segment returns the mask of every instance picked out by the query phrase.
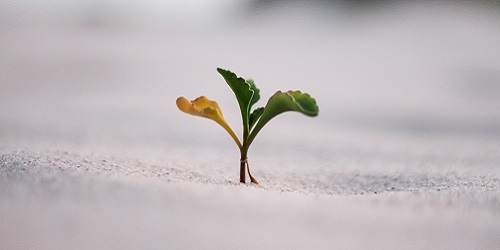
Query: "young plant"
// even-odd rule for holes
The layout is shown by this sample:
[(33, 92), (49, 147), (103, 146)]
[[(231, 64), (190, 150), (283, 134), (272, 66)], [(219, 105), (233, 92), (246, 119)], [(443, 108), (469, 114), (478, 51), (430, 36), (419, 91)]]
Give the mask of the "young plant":
[(271, 119), (284, 112), (289, 111), (296, 111), (312, 117), (317, 116), (319, 111), (316, 101), (309, 94), (298, 91), (289, 91), (285, 92), (277, 91), (268, 101), (265, 107), (261, 107), (257, 108), (252, 111), (252, 107), (260, 98), (260, 91), (252, 80), (246, 80), (237, 76), (230, 71), (219, 68), (217, 70), (225, 80), (234, 93), (239, 105), (243, 122), (243, 144), (228, 124), (224, 117), (221, 109), (217, 103), (208, 99), (204, 95), (192, 101), (190, 101), (183, 97), (179, 97), (176, 102), (179, 109), (183, 112), (196, 116), (200, 116), (214, 120), (226, 130), (237, 144), (240, 150), (240, 182), (246, 183), (246, 169), (252, 183), (258, 184), (257, 180), (251, 175), (249, 167), (247, 154), (250, 146), (259, 132)]

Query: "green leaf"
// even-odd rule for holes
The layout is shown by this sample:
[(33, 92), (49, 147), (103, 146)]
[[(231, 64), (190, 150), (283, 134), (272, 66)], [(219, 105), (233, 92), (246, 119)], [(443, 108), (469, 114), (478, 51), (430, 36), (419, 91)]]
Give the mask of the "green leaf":
[(312, 117), (317, 116), (319, 112), (318, 106), (314, 98), (312, 98), (309, 94), (298, 91), (292, 91), (284, 92), (278, 91), (271, 97), (266, 105), (262, 115), (259, 120), (255, 126), (248, 139), (248, 146), (252, 143), (259, 131), (272, 119), (278, 115), (284, 112), (289, 111), (296, 111)]
[(250, 111), (253, 105), (259, 101), (260, 97), (260, 91), (256, 86), (253, 80), (252, 79), (248, 79), (247, 78), (246, 83), (250, 85), (251, 90), (253, 90), (254, 94), (250, 102), (249, 111)]
[(262, 115), (264, 111), (264, 107), (260, 107), (256, 109), (251, 113), (251, 114), (249, 118), (249, 129), (252, 130), (252, 129), (256, 123)]
[[(237, 76), (237, 75), (230, 71), (219, 68), (216, 69), (223, 77), (227, 83), (234, 93), (236, 97), (239, 104), (243, 122), (244, 134), (249, 134), (249, 117), (250, 107), (252, 103), (253, 98), (255, 90), (252, 88), (251, 84), (246, 81), (242, 78)], [(256, 96), (256, 100), (260, 99)]]
[[(251, 110), (252, 106), (260, 100), (260, 91), (257, 87), (252, 79), (247, 79), (246, 81), (250, 86), (251, 90), (253, 90), (254, 94), (250, 102), (249, 111)], [(249, 117), (249, 130), (252, 130), (253, 126), (254, 126), (262, 114), (265, 108), (261, 107), (256, 109), (252, 112), (251, 113)]]

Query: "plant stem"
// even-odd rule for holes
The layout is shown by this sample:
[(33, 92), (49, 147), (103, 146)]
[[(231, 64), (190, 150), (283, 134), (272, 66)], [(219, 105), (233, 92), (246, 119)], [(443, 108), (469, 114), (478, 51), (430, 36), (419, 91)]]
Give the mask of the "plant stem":
[(240, 159), (240, 183), (246, 183), (246, 166), (248, 162), (247, 156), (248, 148), (247, 141), (249, 133), (248, 126), (249, 125), (245, 126), (245, 122), (244, 121), (243, 136), (243, 143), (242, 147), (240, 147), (241, 158)]
[(240, 169), (240, 182), (242, 183), (246, 183), (246, 173), (245, 173), (247, 170), (251, 183), (259, 184), (257, 180), (252, 176), (249, 167), (248, 158), (247, 156), (248, 146), (244, 146), (241, 150)]
[(247, 164), (247, 169), (251, 182), (258, 185), (259, 184), (257, 180), (251, 175), (249, 165), (248, 160), (247, 158), (246, 166)]
[(240, 161), (240, 183), (246, 183), (246, 165), (247, 161), (246, 158), (243, 158), (243, 155)]
[(256, 179), (252, 176), (250, 172), (247, 154), (250, 144), (248, 139), (250, 134), (248, 124), (246, 125), (248, 126), (244, 126), (243, 135), (243, 144), (240, 148), (241, 157), (240, 160), (240, 183), (246, 183), (246, 175), (245, 170), (247, 170), (251, 183), (259, 184)]
[[(240, 148), (241, 157), (240, 160), (240, 182), (242, 183), (246, 183), (246, 166), (248, 161), (247, 159), (247, 155), (248, 147), (244, 144), (243, 143), (243, 147)], [(246, 137), (244, 137), (243, 140), (244, 142), (246, 141)]]

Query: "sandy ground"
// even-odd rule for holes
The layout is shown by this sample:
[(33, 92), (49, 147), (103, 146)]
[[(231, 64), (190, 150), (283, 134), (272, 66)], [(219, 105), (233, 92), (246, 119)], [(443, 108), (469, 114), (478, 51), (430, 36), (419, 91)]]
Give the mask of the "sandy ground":
[[(488, 8), (438, 5), (434, 6), (406, 6), (354, 17), (329, 18), (332, 10), (301, 8), (260, 15), (223, 26), (204, 26), (200, 29), (181, 29), (171, 26), (137, 28), (118, 25), (24, 23), (3, 25), (0, 46), (0, 249), (425, 249), (497, 249), (500, 244), (500, 113), (500, 34), (498, 13)], [(252, 172), (262, 185), (238, 184), (239, 159), (238, 150), (229, 136), (213, 122), (188, 116), (175, 109), (175, 99), (182, 95), (191, 99), (203, 94), (218, 101), (235, 130), (240, 131), (238, 109), (233, 95), (216, 71), (215, 67), (226, 67), (245, 77), (252, 77), (261, 89), (261, 106), (276, 89), (301, 89), (317, 98), (321, 115), (313, 119), (294, 113), (286, 114), (272, 121), (257, 138), (249, 153)], [(304, 18), (297, 21), (297, 12)]]

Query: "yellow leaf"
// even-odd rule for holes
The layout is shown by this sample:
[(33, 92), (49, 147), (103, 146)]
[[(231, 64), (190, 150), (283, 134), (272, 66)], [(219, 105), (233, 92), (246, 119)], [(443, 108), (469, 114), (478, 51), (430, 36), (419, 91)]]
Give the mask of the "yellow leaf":
[(234, 132), (228, 124), (223, 115), (222, 111), (217, 102), (210, 100), (204, 96), (201, 96), (192, 101), (190, 101), (183, 97), (179, 97), (176, 102), (177, 106), (182, 112), (196, 116), (204, 117), (213, 120), (223, 127), (230, 135), (240, 148), (243, 146)]

